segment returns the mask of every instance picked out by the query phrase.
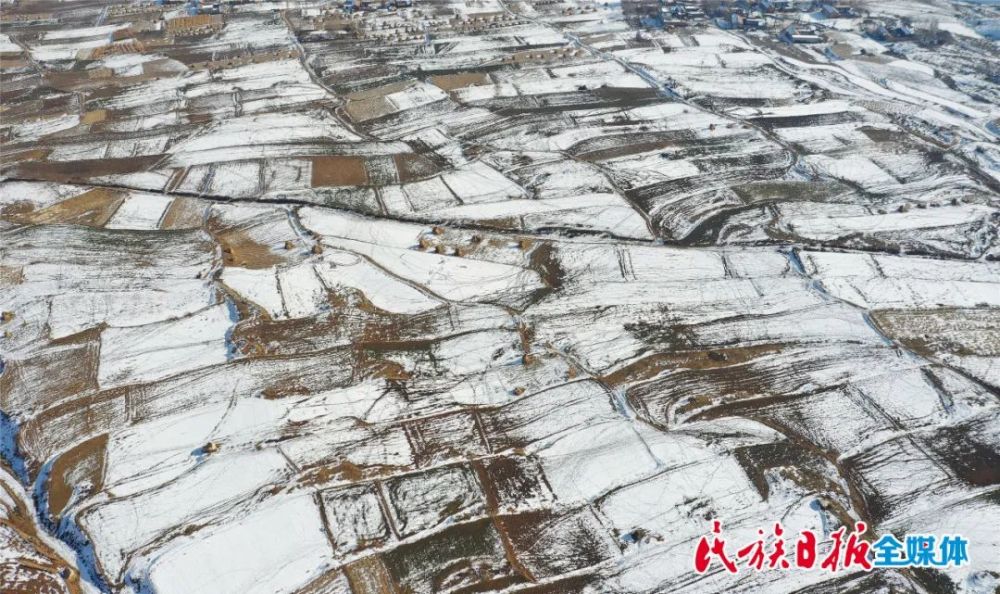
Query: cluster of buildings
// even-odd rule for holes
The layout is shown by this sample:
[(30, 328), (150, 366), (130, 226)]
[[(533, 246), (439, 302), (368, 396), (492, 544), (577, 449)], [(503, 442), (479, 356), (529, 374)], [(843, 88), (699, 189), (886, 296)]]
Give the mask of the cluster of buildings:
[[(224, 3), (218, 2), (204, 2), (201, 0), (187, 0), (183, 2), (184, 10), (188, 16), (194, 16), (208, 14), (221, 14), (227, 6), (233, 4), (231, 0)], [(166, 6), (170, 4), (178, 4), (175, 2), (168, 2), (168, 0), (154, 0), (154, 5), (160, 7)]]
[(634, 26), (656, 27), (685, 25), (700, 22), (712, 22), (723, 29), (753, 29), (764, 28), (769, 19), (780, 19), (786, 17), (785, 13), (821, 11), (824, 15), (849, 15), (855, 10), (847, 5), (820, 3), (808, 0), (622, 0), (622, 9), (627, 21)]
[(692, 21), (704, 21), (707, 17), (702, 2), (695, 0), (621, 0), (622, 10), (627, 22), (632, 26), (651, 27), (661, 27), (673, 25), (684, 25)]
[[(861, 33), (878, 41), (889, 41), (907, 38), (915, 34), (909, 22), (898, 19), (870, 18), (858, 3), (845, 0), (838, 2), (824, 2), (812, 0), (621, 0), (622, 11), (629, 24), (635, 27), (659, 28), (706, 24), (729, 30), (773, 30), (778, 40), (790, 44), (824, 43), (822, 21), (836, 19), (858, 19), (865, 17), (861, 24)], [(808, 12), (815, 22), (804, 22), (794, 17)]]
[(862, 30), (865, 35), (877, 41), (890, 41), (898, 39), (903, 39), (911, 37), (915, 34), (915, 30), (911, 24), (905, 21), (897, 19), (884, 19), (866, 18), (862, 24)]
[(343, 10), (348, 13), (359, 12), (364, 12), (384, 9), (403, 8), (408, 8), (413, 6), (413, 0), (344, 0), (343, 6)]
[[(413, 0), (341, 0), (338, 4), (344, 12), (349, 13), (400, 8), (408, 8), (413, 6)], [(208, 14), (221, 14), (228, 11), (231, 6), (237, 4), (245, 4), (251, 0), (182, 0), (185, 10), (189, 16)], [(163, 6), (173, 4), (178, 4), (178, 0), (154, 0), (154, 6)]]

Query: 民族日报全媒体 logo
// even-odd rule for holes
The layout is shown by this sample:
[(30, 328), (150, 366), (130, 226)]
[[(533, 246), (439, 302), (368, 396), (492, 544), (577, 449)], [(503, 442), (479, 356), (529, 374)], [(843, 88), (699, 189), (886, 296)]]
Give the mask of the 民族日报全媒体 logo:
[(707, 573), (715, 564), (729, 573), (738, 573), (741, 567), (753, 571), (798, 569), (837, 572), (843, 570), (871, 570), (881, 568), (924, 567), (929, 568), (956, 567), (969, 563), (968, 540), (958, 535), (907, 535), (901, 540), (889, 533), (873, 541), (865, 536), (868, 526), (863, 522), (857, 522), (848, 534), (846, 527), (840, 527), (822, 541), (813, 530), (801, 530), (791, 546), (786, 544), (786, 531), (779, 521), (774, 524), (768, 537), (763, 529), (758, 530), (758, 537), (753, 541), (730, 551), (722, 534), (721, 521), (713, 520), (711, 535), (702, 536), (697, 544), (694, 556), (694, 566), (697, 573)]

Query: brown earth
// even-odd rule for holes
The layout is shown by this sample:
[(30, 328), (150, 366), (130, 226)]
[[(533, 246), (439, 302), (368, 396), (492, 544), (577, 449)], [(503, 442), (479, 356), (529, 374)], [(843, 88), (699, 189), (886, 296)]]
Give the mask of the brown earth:
[(3, 172), (10, 176), (36, 180), (53, 181), (68, 183), (86, 183), (94, 177), (121, 174), (135, 173), (150, 170), (164, 155), (149, 155), (138, 157), (96, 159), (74, 161), (44, 162), (33, 161), (19, 163)]
[(692, 369), (701, 370), (718, 368), (745, 363), (758, 357), (781, 352), (781, 347), (777, 345), (760, 345), (725, 349), (666, 353), (657, 353), (637, 360), (605, 376), (603, 381), (612, 386), (625, 386), (653, 378), (668, 369)]
[(212, 233), (216, 240), (222, 245), (223, 261), (226, 266), (236, 266), (253, 269), (260, 269), (287, 263), (286, 259), (266, 245), (260, 243), (250, 236), (245, 230), (236, 228)]
[(395, 111), (391, 104), (387, 101), (385, 97), (378, 96), (359, 100), (351, 100), (344, 108), (349, 117), (356, 122), (362, 122), (387, 115)]
[(4, 150), (0, 156), (0, 163), (5, 164), (13, 163), (21, 161), (44, 161), (51, 152), (51, 149), (43, 148), (35, 148), (25, 150), (8, 152)]
[(398, 590), (396, 589), (391, 576), (379, 556), (371, 556), (349, 564), (343, 567), (353, 594), (397, 594)]
[(175, 198), (164, 215), (160, 228), (165, 230), (197, 228), (201, 226), (203, 222), (204, 205), (197, 200), (183, 197)]
[(25, 224), (75, 224), (96, 227), (101, 227), (111, 218), (124, 199), (125, 193), (119, 190), (102, 188), (94, 188), (80, 194), (44, 208), (20, 215), (5, 217), (13, 222)]
[(398, 172), (399, 181), (405, 183), (428, 178), (442, 171), (439, 166), (431, 160), (419, 154), (412, 153), (392, 155)]
[(410, 80), (404, 80), (364, 90), (357, 91), (346, 95), (346, 98), (350, 101), (360, 101), (375, 98), (379, 98), (389, 94), (403, 90), (414, 83)]
[(353, 186), (366, 185), (369, 181), (363, 158), (352, 156), (324, 156), (312, 158), (312, 178), (311, 183), (312, 187), (347, 186)]
[(40, 351), (30, 359), (11, 361), (0, 378), (0, 410), (28, 410), (29, 406), (48, 407), (80, 394), (95, 390), (97, 386), (97, 373), (99, 354), (99, 340), (100, 328), (96, 327), (53, 343), (53, 348)]
[(1000, 357), (1000, 319), (994, 309), (965, 309), (949, 308), (929, 310), (881, 310), (872, 312), (873, 321), (888, 335), (901, 342), (909, 349), (923, 356), (932, 356), (939, 353), (949, 353), (962, 356)]
[(467, 73), (460, 73), (439, 75), (430, 77), (429, 81), (436, 86), (445, 91), (449, 91), (472, 86), (492, 84), (488, 74), (480, 72), (469, 72)]
[[(4, 547), (7, 553), (20, 553), (14, 562), (0, 563), (0, 573), (4, 594), (80, 594), (79, 574), (42, 540), (30, 508), (5, 481), (0, 480), (0, 501), (9, 501), (11, 504), (0, 504), (0, 547)], [(0, 472), (11, 477), (12, 473), (5, 463), (0, 462)]]
[(49, 508), (50, 512), (55, 518), (59, 517), (72, 496), (75, 489), (87, 484), (93, 492), (99, 491), (103, 486), (104, 460), (109, 435), (105, 433), (82, 442), (57, 458), (53, 464), (47, 485)]

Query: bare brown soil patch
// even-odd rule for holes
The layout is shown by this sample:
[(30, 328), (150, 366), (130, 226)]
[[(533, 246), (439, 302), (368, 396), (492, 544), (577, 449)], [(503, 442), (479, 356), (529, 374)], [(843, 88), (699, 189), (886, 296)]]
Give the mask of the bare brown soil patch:
[(347, 186), (353, 186), (366, 185), (369, 181), (363, 158), (351, 156), (324, 156), (312, 158), (312, 187)]
[(21, 162), (14, 166), (12, 171), (4, 172), (14, 176), (38, 180), (74, 183), (85, 183), (97, 176), (118, 175), (146, 171), (152, 168), (164, 155), (149, 155), (140, 157), (94, 159), (74, 161), (44, 162)]
[(350, 101), (360, 101), (375, 98), (379, 98), (389, 94), (403, 90), (412, 85), (414, 81), (400, 81), (351, 93), (345, 96)]
[(486, 227), (502, 230), (517, 231), (522, 229), (522, 221), (517, 217), (502, 217), (500, 218), (477, 219), (476, 223)]
[(441, 171), (440, 167), (433, 161), (422, 155), (413, 153), (396, 154), (393, 157), (398, 173), (399, 181), (403, 183), (425, 179), (437, 174)]
[(95, 110), (86, 112), (81, 118), (81, 124), (94, 124), (102, 122), (106, 120), (108, 115), (108, 111), (104, 109)]
[(386, 99), (386, 95), (403, 90), (412, 85), (414, 81), (406, 80), (392, 83), (369, 89), (358, 91), (346, 95), (348, 102), (344, 109), (348, 116), (354, 121), (361, 122), (381, 117), (392, 113), (396, 110)]
[(924, 356), (932, 356), (941, 352), (964, 356), (1000, 357), (1000, 318), (995, 310), (987, 308), (971, 309), (942, 308), (930, 310), (883, 310), (872, 312), (873, 320), (883, 332), (901, 342), (909, 349)]
[(773, 201), (800, 201), (825, 202), (851, 189), (840, 182), (823, 180), (806, 181), (784, 180), (769, 180), (738, 185), (731, 188), (740, 198), (751, 204)]
[(903, 142), (912, 141), (912, 137), (907, 133), (903, 131), (891, 130), (869, 126), (861, 126), (858, 130), (866, 135), (870, 139), (875, 142)]
[(60, 347), (42, 350), (30, 359), (11, 361), (0, 379), (0, 407), (4, 410), (27, 410), (48, 407), (78, 394), (98, 389), (97, 378), (99, 340), (99, 329), (95, 328), (61, 340), (53, 345)]
[(486, 73), (476, 72), (470, 72), (466, 73), (460, 73), (439, 75), (430, 77), (429, 81), (436, 86), (445, 91), (450, 91), (471, 86), (484, 85), (488, 85), (492, 82)]
[(164, 215), (161, 225), (161, 229), (167, 230), (178, 229), (187, 229), (200, 227), (203, 223), (203, 217), (204, 209), (201, 203), (194, 199), (183, 197), (175, 198)]
[(232, 338), (245, 353), (252, 356), (299, 355), (334, 348), (342, 348), (345, 343), (351, 343), (350, 353), (352, 373), (393, 381), (408, 379), (408, 374), (399, 364), (385, 357), (393, 351), (427, 351), (432, 343), (426, 340), (406, 341), (407, 336), (423, 336), (433, 331), (440, 317), (447, 317), (447, 310), (406, 317), (387, 313), (377, 309), (359, 295), (346, 299), (339, 292), (331, 292), (329, 296), (331, 311), (328, 315), (306, 318), (273, 320), (263, 313), (252, 317), (237, 325)]
[(629, 106), (638, 106), (655, 99), (659, 96), (657, 90), (650, 88), (618, 87), (609, 87), (592, 88), (592, 93), (599, 98), (608, 101), (612, 101), (625, 104)]
[(304, 472), (298, 479), (298, 484), (308, 487), (313, 487), (323, 485), (335, 481), (344, 481), (357, 482), (366, 478), (365, 471), (366, 470), (348, 461), (340, 461), (334, 463), (310, 469)]
[(45, 73), (45, 83), (52, 88), (63, 91), (70, 91), (81, 90), (98, 85), (111, 82), (110, 77), (113, 72), (110, 69), (99, 68), (86, 71), (73, 70), (69, 71), (49, 72)]
[(285, 263), (286, 259), (274, 251), (268, 246), (258, 242), (242, 229), (232, 229), (214, 234), (217, 241), (222, 245), (223, 261), (226, 266), (236, 266), (253, 269), (261, 269)]
[(357, 122), (362, 122), (391, 114), (395, 111), (392, 105), (387, 101), (385, 97), (379, 96), (360, 100), (352, 100), (344, 107), (345, 111), (351, 119)]
[(344, 567), (344, 570), (353, 593), (358, 594), (397, 594), (397, 590), (389, 573), (380, 557), (375, 555), (353, 562)]
[(62, 513), (76, 489), (86, 485), (95, 492), (100, 490), (103, 486), (104, 463), (108, 437), (105, 433), (81, 443), (57, 458), (53, 464), (48, 485), (49, 510), (57, 519)]
[(844, 492), (835, 482), (836, 477), (829, 477), (822, 471), (825, 466), (822, 458), (816, 455), (815, 452), (797, 447), (793, 442), (781, 442), (748, 446), (734, 450), (735, 457), (764, 500), (769, 497), (769, 486), (766, 476), (768, 469), (779, 469), (790, 479), (814, 493)]
[(262, 390), (262, 397), (268, 400), (274, 400), (294, 396), (301, 396), (310, 394), (310, 391), (307, 387), (293, 383), (286, 383), (284, 384), (268, 386)]
[(0, 69), (7, 70), (13, 70), (30, 67), (30, 63), (28, 60), (21, 58), (0, 58)]
[(607, 375), (603, 379), (608, 385), (621, 386), (650, 379), (669, 369), (694, 369), (699, 370), (712, 369), (745, 363), (755, 358), (780, 352), (781, 348), (775, 345), (761, 345), (756, 346), (726, 349), (663, 353), (657, 353), (638, 360)]
[(20, 200), (3, 205), (0, 209), (0, 218), (7, 221), (16, 222), (21, 218), (30, 214), (34, 210), (35, 205), (29, 201)]
[(676, 145), (676, 140), (668, 138), (661, 138), (635, 142), (612, 147), (598, 149), (581, 153), (577, 156), (583, 160), (591, 162), (601, 161), (615, 158), (638, 154), (655, 150), (659, 150), (671, 146)]
[(505, 456), (483, 460), (474, 464), (477, 470), (490, 511), (496, 513), (518, 506), (519, 502), (550, 496), (550, 491), (540, 466), (534, 458), (518, 456)]
[(23, 268), (0, 265), (0, 287), (8, 288), (20, 284), (23, 280)]
[(967, 424), (941, 428), (929, 442), (931, 447), (957, 476), (970, 485), (978, 487), (991, 487), (1000, 484), (1000, 452), (995, 445), (989, 442), (989, 431), (988, 422), (981, 419), (974, 419)]
[(44, 161), (50, 153), (52, 149), (42, 148), (34, 148), (20, 151), (3, 151), (0, 155), (0, 163), (6, 164), (24, 161)]
[[(4, 594), (80, 594), (79, 576), (75, 569), (63, 561), (41, 538), (29, 507), (6, 483), (0, 482), (0, 501), (12, 502), (0, 506), (0, 529), (8, 533), (5, 542), (10, 548), (7, 553), (21, 554), (12, 562), (0, 563), (0, 577)], [(0, 473), (11, 475), (10, 467), (0, 462)]]
[(61, 594), (78, 590), (71, 590), (58, 575), (58, 569), (54, 566), (43, 565), (26, 558), (22, 558), (16, 563), (0, 563), (0, 574), (5, 577), (4, 590), (4, 594)]
[(96, 227), (101, 227), (110, 219), (123, 201), (125, 196), (124, 192), (112, 189), (100, 188), (94, 188), (76, 196), (33, 212), (17, 217), (11, 217), (11, 221), (29, 224), (75, 224)]
[[(381, 555), (384, 566), (402, 592), (443, 591), (461, 587), (482, 586), (486, 589), (499, 589), (524, 580), (509, 564), (500, 537), (491, 520), (485, 519), (452, 526), (415, 542), (404, 544)], [(480, 564), (487, 564), (494, 570), (487, 575), (481, 575), (473, 569)]]
[[(79, 440), (75, 437), (82, 434), (91, 435), (118, 428), (127, 421), (126, 401), (142, 404), (144, 386), (131, 385), (100, 391), (94, 391), (62, 400), (57, 404), (44, 410), (24, 423), (19, 433), (19, 439), (25, 446), (25, 450), (41, 460), (73, 447)], [(138, 412), (133, 420), (142, 419), (142, 414)]]

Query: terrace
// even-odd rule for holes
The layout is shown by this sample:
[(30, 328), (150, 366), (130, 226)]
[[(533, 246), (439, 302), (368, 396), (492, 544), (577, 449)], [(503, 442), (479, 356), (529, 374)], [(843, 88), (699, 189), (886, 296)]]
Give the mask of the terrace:
[[(614, 7), (584, 0), (422, 1), (388, 10), (300, 2), (223, 4), (219, 14), (187, 15), (182, 3), (138, 7), (79, 0), (69, 12), (26, 3), (4, 10), (0, 286), (3, 359), (0, 399), (3, 462), (0, 466), (0, 587), (70, 594), (87, 590), (159, 594), (513, 592), (929, 591), (997, 582), (983, 562), (927, 570), (695, 573), (690, 552), (720, 517), (732, 542), (749, 542), (780, 517), (789, 533), (868, 524), (875, 533), (952, 530), (967, 537), (976, 560), (996, 558), (998, 402), (998, 222), (997, 83), (983, 70), (996, 61), (983, 41), (958, 28), (965, 8), (931, 7), (962, 39), (933, 52), (909, 39), (875, 43), (856, 18), (841, 29), (811, 25), (784, 2), (731, 3), (742, 26), (723, 31), (685, 2)], [(624, 13), (660, 17), (677, 7), (676, 27), (633, 29)], [(902, 23), (893, 2), (873, 11), (872, 23)], [(747, 25), (754, 19), (781, 24), (774, 32)]]

